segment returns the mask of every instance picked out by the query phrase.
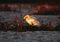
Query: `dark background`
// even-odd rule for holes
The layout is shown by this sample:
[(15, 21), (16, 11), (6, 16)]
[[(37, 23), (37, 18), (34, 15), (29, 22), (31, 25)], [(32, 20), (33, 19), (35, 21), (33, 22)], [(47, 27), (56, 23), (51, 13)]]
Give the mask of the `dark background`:
[(60, 1), (58, 0), (0, 0), (0, 3), (45, 3), (56, 4), (60, 4)]
[[(7, 31), (9, 32), (0, 32), (0, 42), (21, 42), (19, 41), (24, 42), (60, 42), (60, 31), (46, 31), (34, 32), (13, 32)], [(44, 0), (40, 1), (42, 0), (0, 0), (0, 4), (5, 3), (41, 3), (45, 4), (43, 3), (56, 4), (60, 4), (60, 1), (58, 0), (47, 0), (49, 1)]]

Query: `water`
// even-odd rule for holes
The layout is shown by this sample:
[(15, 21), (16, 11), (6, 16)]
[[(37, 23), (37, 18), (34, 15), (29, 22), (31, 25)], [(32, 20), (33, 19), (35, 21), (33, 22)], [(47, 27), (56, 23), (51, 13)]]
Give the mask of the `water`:
[(42, 31), (38, 32), (40, 31), (30, 32), (13, 32), (9, 31), (5, 32), (1, 31), (0, 34), (0, 42), (60, 42), (60, 31)]

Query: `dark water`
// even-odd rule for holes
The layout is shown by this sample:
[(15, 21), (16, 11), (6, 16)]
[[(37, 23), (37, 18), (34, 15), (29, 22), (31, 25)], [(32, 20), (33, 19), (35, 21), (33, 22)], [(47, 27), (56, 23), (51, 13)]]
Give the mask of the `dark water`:
[(60, 31), (43, 31), (37, 32), (39, 31), (31, 32), (13, 32), (9, 31), (5, 32), (1, 31), (0, 34), (0, 42), (60, 42)]

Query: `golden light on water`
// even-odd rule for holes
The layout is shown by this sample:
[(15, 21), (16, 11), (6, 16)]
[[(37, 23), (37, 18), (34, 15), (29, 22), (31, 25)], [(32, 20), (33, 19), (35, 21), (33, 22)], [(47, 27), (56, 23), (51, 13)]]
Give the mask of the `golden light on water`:
[(38, 22), (37, 20), (34, 16), (26, 15), (25, 14), (24, 18), (27, 23), (32, 26), (40, 26), (39, 20)]

